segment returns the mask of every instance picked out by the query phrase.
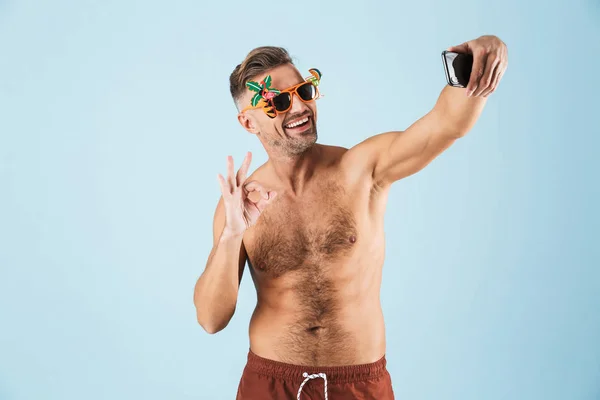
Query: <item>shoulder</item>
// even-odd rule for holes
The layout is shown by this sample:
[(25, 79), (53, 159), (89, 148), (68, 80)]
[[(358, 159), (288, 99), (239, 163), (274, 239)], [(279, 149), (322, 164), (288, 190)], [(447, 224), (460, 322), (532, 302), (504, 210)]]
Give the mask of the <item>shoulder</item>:
[(247, 176), (246, 181), (247, 182), (256, 181), (263, 182), (269, 179), (269, 175), (268, 161), (259, 166)]

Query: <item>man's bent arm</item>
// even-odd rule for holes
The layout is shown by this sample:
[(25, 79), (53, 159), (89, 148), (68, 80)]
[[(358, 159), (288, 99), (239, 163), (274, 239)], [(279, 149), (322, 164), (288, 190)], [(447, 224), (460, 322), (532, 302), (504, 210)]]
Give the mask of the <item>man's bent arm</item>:
[(487, 96), (495, 90), (508, 64), (506, 46), (498, 37), (487, 35), (451, 48), (450, 51), (473, 53), (474, 59), (472, 71), (467, 89), (445, 86), (432, 110), (404, 131), (384, 133), (370, 138), (359, 144), (346, 153), (345, 157), (350, 167), (360, 167), (364, 173), (371, 175), (373, 185), (377, 187), (385, 187), (398, 180), (413, 174), (422, 169), (458, 139), (470, 131), (479, 117), (485, 105)]
[(231, 319), (235, 311), (239, 287), (247, 257), (242, 240), (243, 235), (234, 235), (224, 231), (225, 219), (223, 200), (221, 199), (216, 208), (213, 227), (213, 247), (208, 259), (206, 267), (195, 286), (194, 295), (194, 303), (196, 310), (198, 323), (209, 333), (213, 334), (225, 328)]

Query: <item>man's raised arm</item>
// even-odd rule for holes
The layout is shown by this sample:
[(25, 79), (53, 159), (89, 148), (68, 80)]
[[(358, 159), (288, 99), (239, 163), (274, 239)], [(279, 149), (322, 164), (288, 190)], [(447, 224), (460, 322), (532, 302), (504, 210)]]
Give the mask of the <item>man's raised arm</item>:
[(373, 184), (383, 187), (415, 173), (422, 169), (458, 139), (467, 134), (477, 121), (485, 105), (487, 96), (495, 90), (507, 66), (507, 50), (505, 44), (495, 36), (484, 36), (447, 50), (473, 54), (473, 64), (472, 73), (467, 88), (444, 87), (432, 110), (405, 130), (385, 133), (371, 137), (349, 150), (346, 156), (352, 164), (366, 167), (372, 174)]

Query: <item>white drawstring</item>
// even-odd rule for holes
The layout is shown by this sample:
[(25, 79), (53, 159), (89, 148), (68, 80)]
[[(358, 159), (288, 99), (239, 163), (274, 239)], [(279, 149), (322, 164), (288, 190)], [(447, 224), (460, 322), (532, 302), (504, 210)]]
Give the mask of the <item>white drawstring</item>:
[(319, 378), (319, 377), (324, 379), (324, 390), (325, 400), (328, 400), (327, 382), (327, 378), (325, 373), (311, 374), (310, 375), (306, 372), (303, 373), (304, 380), (300, 386), (297, 396), (297, 400), (300, 400), (300, 396), (303, 388), (306, 383), (310, 380), (312, 379)]

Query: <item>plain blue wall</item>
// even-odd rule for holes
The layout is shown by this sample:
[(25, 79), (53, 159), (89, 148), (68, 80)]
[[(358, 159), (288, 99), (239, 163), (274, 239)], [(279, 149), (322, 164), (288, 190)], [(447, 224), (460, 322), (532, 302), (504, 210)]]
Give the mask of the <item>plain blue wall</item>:
[(247, 150), (255, 152), (254, 168), (267, 159), (258, 140), (239, 128), (228, 90), (228, 75), (255, 45), (282, 45), (290, 50), (302, 72), (313, 66), (323, 71), (322, 89), (326, 97), (318, 102), (320, 142), (351, 146), (376, 133), (407, 127), (431, 108), (445, 83), (440, 52), (450, 46), (492, 32), (509, 44), (510, 65), (502, 83), (473, 131), (420, 173), (392, 187), (386, 219), (387, 248), (382, 297), (387, 326), (389, 367), (398, 399), (497, 399), (590, 400), (600, 398), (599, 150), (600, 2), (505, 1), (345, 2), (279, 4), (220, 1), (207, 6), (198, 1), (0, 1), (0, 400), (230, 399), (234, 396), (248, 349), (247, 326), (256, 299), (250, 278), (244, 277), (235, 318), (223, 332), (210, 337), (196, 324), (192, 292), (211, 247), (211, 222), (219, 191), (216, 174), (225, 171), (225, 157), (231, 153), (239, 163)]

